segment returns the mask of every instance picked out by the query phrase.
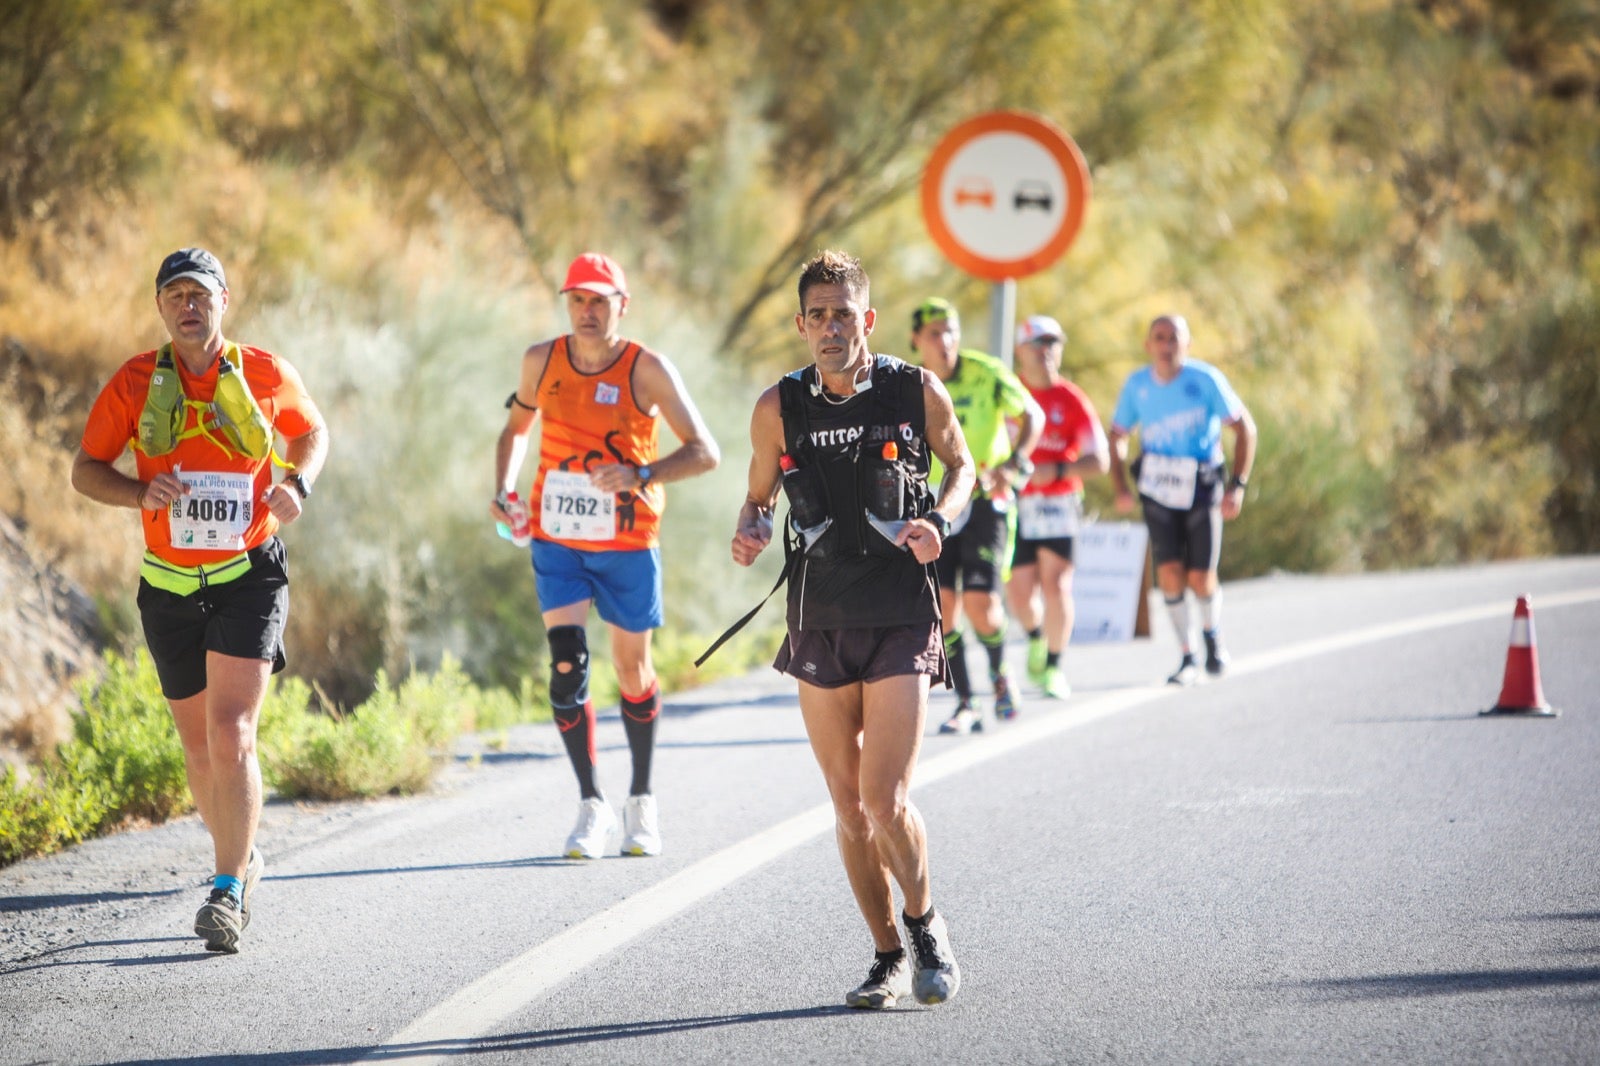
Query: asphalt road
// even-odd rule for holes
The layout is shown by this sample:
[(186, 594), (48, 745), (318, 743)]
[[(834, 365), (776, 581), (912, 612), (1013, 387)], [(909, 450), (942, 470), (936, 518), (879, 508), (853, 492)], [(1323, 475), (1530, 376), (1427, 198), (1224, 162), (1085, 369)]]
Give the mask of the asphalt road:
[[(1181, 692), (1160, 686), (1177, 653), (1161, 616), (1154, 639), (1071, 651), (1072, 700), (1028, 703), (1021, 718), (968, 738), (932, 735), (950, 700), (936, 695), (914, 796), (930, 827), (936, 904), (947, 915), (965, 983), (948, 1005), (861, 1014), (839, 1005), (870, 962), (870, 943), (849, 895), (790, 685), (771, 673), (669, 700), (655, 774), (668, 850), (661, 858), (574, 863), (557, 857), (577, 801), (551, 727), (517, 732), (511, 749), (457, 762), (436, 796), (328, 807), (269, 804), (261, 844), (269, 860), (241, 955), (208, 956), (189, 932), (210, 851), (194, 820), (110, 838), (0, 871), (0, 1063), (219, 1062), (904, 1063), (1596, 1063), (1600, 1050), (1600, 557), (1433, 572), (1239, 582), (1228, 587), (1224, 619), (1236, 666), (1228, 679)], [(1499, 692), (1516, 595), (1532, 594), (1543, 687), (1560, 718), (1480, 718)], [(627, 750), (616, 718), (602, 721), (602, 780), (618, 798), (626, 787)]]

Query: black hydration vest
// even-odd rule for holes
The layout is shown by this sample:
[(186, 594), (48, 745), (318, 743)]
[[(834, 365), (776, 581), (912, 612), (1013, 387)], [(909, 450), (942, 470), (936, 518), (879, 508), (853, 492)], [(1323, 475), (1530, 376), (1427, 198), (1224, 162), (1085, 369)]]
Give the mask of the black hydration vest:
[[(917, 562), (908, 550), (893, 544), (867, 517), (871, 510), (883, 525), (926, 515), (935, 501), (928, 485), (929, 456), (925, 432), (922, 371), (897, 358), (874, 355), (870, 387), (838, 402), (823, 395), (815, 365), (792, 372), (778, 382), (786, 452), (824, 498), (830, 525), (808, 548), (788, 529), (785, 549), (803, 552), (788, 581), (788, 624), (794, 630), (893, 626), (935, 621), (939, 618), (936, 586), (931, 567)], [(898, 485), (889, 495), (875, 491), (887, 479)], [(885, 445), (893, 443), (894, 459), (885, 459)], [(888, 514), (889, 501), (899, 504), (897, 511)]]

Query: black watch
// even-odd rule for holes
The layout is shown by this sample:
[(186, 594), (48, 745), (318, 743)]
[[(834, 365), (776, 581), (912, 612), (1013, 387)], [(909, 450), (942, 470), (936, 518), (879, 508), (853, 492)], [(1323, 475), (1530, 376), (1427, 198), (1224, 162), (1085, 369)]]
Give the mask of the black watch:
[(923, 515), (923, 519), (934, 527), (942, 540), (949, 539), (951, 524), (950, 520), (941, 513), (935, 510)]
[(311, 494), (310, 484), (298, 473), (290, 473), (283, 478), (284, 482), (293, 484), (303, 500), (307, 499)]
[(653, 471), (651, 465), (640, 465), (636, 467), (636, 474), (640, 480), (640, 487), (642, 488), (647, 486), (653, 477)]
[(1235, 475), (1230, 477), (1228, 484), (1228, 490), (1239, 489), (1243, 489), (1247, 487), (1248, 481), (1246, 478)]

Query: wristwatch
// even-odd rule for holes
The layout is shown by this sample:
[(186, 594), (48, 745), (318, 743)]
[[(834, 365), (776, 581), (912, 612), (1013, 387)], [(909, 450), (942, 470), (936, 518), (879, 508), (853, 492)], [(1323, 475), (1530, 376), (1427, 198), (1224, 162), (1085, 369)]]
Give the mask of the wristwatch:
[(636, 467), (636, 474), (640, 481), (640, 487), (643, 488), (647, 486), (653, 477), (653, 471), (651, 465), (640, 465)]
[(1231, 491), (1236, 488), (1243, 489), (1247, 487), (1248, 479), (1236, 475), (1230, 477), (1228, 484), (1228, 490)]
[(310, 484), (298, 473), (289, 473), (283, 480), (287, 483), (293, 484), (303, 500), (307, 499), (311, 494)]
[(951, 526), (950, 520), (941, 513), (935, 510), (924, 514), (922, 519), (932, 525), (939, 534), (941, 541), (949, 538)]

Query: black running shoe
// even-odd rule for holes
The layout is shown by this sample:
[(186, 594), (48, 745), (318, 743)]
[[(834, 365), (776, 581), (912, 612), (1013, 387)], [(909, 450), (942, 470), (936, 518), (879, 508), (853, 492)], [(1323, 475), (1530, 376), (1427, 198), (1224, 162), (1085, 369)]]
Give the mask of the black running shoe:
[(960, 970), (950, 946), (946, 924), (942, 916), (935, 911), (924, 924), (915, 924), (907, 918), (905, 922), (915, 962), (913, 985), (915, 999), (923, 1005), (936, 1005), (955, 997), (960, 985)]
[(206, 950), (225, 953), (237, 953), (240, 934), (243, 926), (243, 919), (238, 900), (226, 889), (213, 889), (206, 903), (197, 912), (194, 928), (195, 932), (203, 939)]
[(859, 1009), (884, 1009), (894, 1007), (900, 999), (911, 995), (912, 983), (909, 960), (905, 949), (890, 953), (877, 952), (864, 983), (846, 994), (845, 1005)]
[(1221, 642), (1220, 633), (1214, 630), (1207, 630), (1202, 633), (1206, 650), (1205, 670), (1208, 674), (1214, 677), (1219, 677), (1225, 674), (1229, 661), (1229, 657)]
[(1195, 656), (1191, 653), (1186, 653), (1181, 660), (1178, 670), (1166, 680), (1168, 684), (1186, 687), (1196, 684), (1200, 675), (1200, 668)]

